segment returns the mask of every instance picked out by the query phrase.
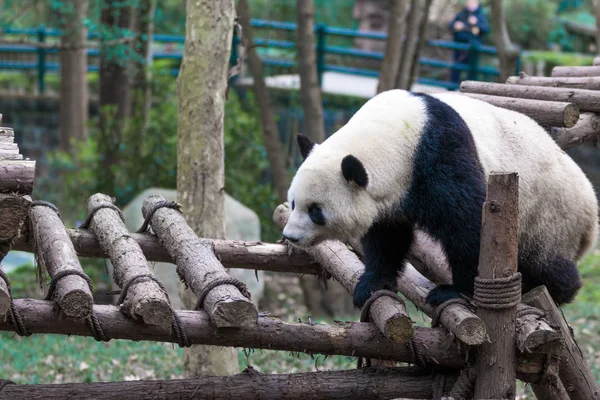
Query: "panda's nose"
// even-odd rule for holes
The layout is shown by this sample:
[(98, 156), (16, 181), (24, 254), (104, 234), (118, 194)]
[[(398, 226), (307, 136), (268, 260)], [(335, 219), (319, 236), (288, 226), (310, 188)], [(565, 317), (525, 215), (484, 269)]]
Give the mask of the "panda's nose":
[(282, 236), (287, 240), (292, 243), (296, 243), (300, 240), (297, 238), (292, 237), (284, 235)]

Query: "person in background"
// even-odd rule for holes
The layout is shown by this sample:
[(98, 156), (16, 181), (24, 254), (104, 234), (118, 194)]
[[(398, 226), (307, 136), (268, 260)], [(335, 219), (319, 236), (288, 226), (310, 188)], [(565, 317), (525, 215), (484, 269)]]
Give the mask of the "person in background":
[[(465, 7), (455, 17), (449, 24), (449, 28), (453, 33), (453, 38), (455, 42), (470, 43), (474, 43), (478, 44), (482, 42), (483, 37), (489, 32), (489, 24), (487, 19), (483, 12), (478, 0), (466, 0)], [(453, 57), (454, 63), (469, 64), (469, 55), (468, 51), (462, 50), (455, 50)], [(460, 82), (461, 71), (456, 69), (451, 69), (451, 81), (456, 83)]]

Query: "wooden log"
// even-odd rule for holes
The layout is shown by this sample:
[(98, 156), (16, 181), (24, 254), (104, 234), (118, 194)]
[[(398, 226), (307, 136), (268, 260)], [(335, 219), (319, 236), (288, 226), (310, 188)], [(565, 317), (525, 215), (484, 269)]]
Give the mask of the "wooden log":
[(531, 86), (555, 87), (566, 88), (584, 89), (591, 90), (600, 90), (600, 77), (546, 77), (530, 76), (523, 72), (522, 72), (517, 76), (509, 77), (506, 82), (507, 84), (511, 84)]
[(540, 382), (531, 384), (537, 400), (571, 400), (559, 376), (559, 370), (560, 358), (559, 354), (561, 346), (559, 342), (559, 345), (548, 351), (546, 361)]
[(560, 362), (559, 375), (571, 399), (571, 400), (600, 399), (600, 388), (583, 356), (563, 315), (550, 296), (544, 285), (533, 289), (524, 295), (522, 299), (524, 303), (546, 311), (551, 320), (558, 328), (562, 336), (563, 346), (560, 352)]
[[(171, 256), (175, 262), (178, 273), (197, 296), (201, 295), (203, 289), (218, 279), (231, 278), (215, 255), (211, 241), (200, 239), (188, 225), (183, 215), (177, 210), (169, 208), (160, 208), (153, 214), (150, 223), (161, 244)], [(231, 327), (241, 327), (255, 325), (258, 317), (258, 313), (253, 303), (241, 293), (237, 287), (230, 284), (223, 284), (215, 287), (206, 294), (203, 303), (199, 305), (210, 315), (212, 321), (218, 328)], [(142, 214), (146, 218), (152, 208), (165, 200), (162, 196), (152, 195), (145, 200), (142, 207)]]
[[(514, 173), (491, 173), (488, 180), (487, 195), (483, 208), (480, 254), (478, 272), (478, 277), (486, 280), (510, 277), (517, 273), (518, 245), (517, 227), (518, 223), (518, 175)], [(515, 345), (515, 315), (517, 302), (512, 306), (500, 309), (493, 309), (483, 303), (484, 293), (479, 297), (476, 283), (474, 299), (478, 302), (477, 314), (486, 324), (491, 341), (479, 346), (476, 361), (477, 376), (475, 384), (475, 399), (514, 399), (516, 391), (516, 375), (515, 368), (517, 356)]]
[[(116, 284), (121, 288), (137, 276), (154, 276), (137, 242), (132, 239), (117, 209), (113, 209), (109, 207), (116, 207), (112, 198), (103, 194), (95, 194), (88, 198), (88, 213), (93, 215), (90, 222), (89, 229), (97, 236), (100, 247), (109, 257), (114, 267), (113, 278)], [(157, 325), (170, 324), (172, 319), (172, 312), (170, 303), (166, 292), (162, 290), (158, 283), (148, 278), (140, 278), (132, 282), (128, 289), (120, 309), (128, 315), (145, 323)]]
[(14, 132), (13, 128), (7, 127), (1, 127), (0, 125), (0, 143), (13, 143), (14, 141)]
[[(358, 279), (364, 270), (364, 266), (355, 254), (348, 249), (346, 245), (338, 241), (326, 241), (307, 250), (310, 255), (330, 274), (344, 287), (349, 294), (353, 295)], [(370, 307), (370, 317), (387, 337), (394, 342), (401, 343), (409, 341), (413, 335), (413, 325), (403, 303), (388, 296), (384, 296), (375, 300)], [(284, 229), (291, 211), (286, 203), (277, 207), (273, 215), (273, 220), (280, 229)]]
[(409, 253), (408, 260), (420, 273), (433, 282), (437, 284), (452, 283), (452, 276), (446, 256), (441, 245), (430, 236), (421, 231), (417, 230)]
[(579, 111), (578, 107), (570, 103), (554, 101), (548, 101), (514, 98), (468, 93), (461, 93), (463, 95), (490, 103), (495, 106), (519, 112), (528, 116), (543, 126), (571, 127), (575, 125), (579, 118)]
[(582, 113), (579, 120), (576, 125), (570, 128), (561, 128), (555, 127), (551, 128), (549, 133), (559, 146), (563, 149), (567, 149), (581, 144), (587, 141), (597, 141), (600, 137), (600, 115), (593, 113)]
[[(370, 400), (406, 398), (433, 398), (433, 386), (431, 382), (431, 373), (410, 368), (367, 368), (358, 370), (328, 371), (288, 374), (262, 374), (249, 367), (239, 374), (228, 376), (201, 376), (189, 379), (149, 380), (114, 382), (20, 385), (14, 384), (6, 385), (0, 393), (0, 399), (23, 400), (70, 398), (104, 400), (122, 398), (133, 400), (150, 399), (241, 400), (264, 400), (355, 399)], [(456, 379), (456, 374), (448, 371), (444, 384), (444, 391), (450, 390)]]
[[(10, 308), (11, 301), (11, 297), (8, 288), (7, 284), (4, 279), (0, 278), (0, 319), (5, 319), (6, 314)], [(0, 272), (2, 269), (1, 264), (0, 266)]]
[[(548, 321), (543, 316), (532, 314), (526, 314), (516, 319), (516, 341), (518, 350), (522, 352), (531, 352), (543, 345), (548, 345), (553, 342), (557, 342), (560, 340), (561, 336), (559, 332), (551, 327)], [(517, 312), (522, 312), (526, 307), (521, 304), (517, 306)]]
[[(73, 270), (83, 273), (79, 260), (62, 222), (56, 212), (47, 206), (39, 205), (33, 205), (30, 209), (29, 213), (32, 229), (30, 233), (34, 244), (36, 259), (42, 271), (47, 271), (53, 277), (66, 271)], [(81, 276), (69, 275), (64, 277), (57, 282), (53, 298), (65, 315), (72, 318), (83, 319), (89, 316), (92, 310), (93, 298), (89, 285)]]
[[(373, 323), (350, 322), (340, 322), (332, 325), (324, 324), (288, 323), (273, 317), (259, 317), (256, 325), (243, 327), (239, 329), (217, 329), (205, 311), (178, 310), (177, 314), (191, 344), (255, 348), (330, 355), (340, 355), (407, 362), (414, 362), (410, 346), (388, 340)], [(94, 305), (94, 312), (106, 336), (113, 339), (139, 340), (178, 343), (177, 339), (168, 326), (141, 324), (120, 312), (117, 307), (110, 305)], [(27, 330), (32, 333), (91, 336), (90, 329), (85, 321), (66, 319), (60, 319), (51, 302), (41, 300), (23, 299), (16, 299), (15, 303), (26, 322)], [(451, 368), (460, 368), (464, 366), (465, 358), (462, 348), (455, 343), (454, 337), (441, 328), (429, 328), (415, 327), (413, 342), (428, 365)], [(528, 375), (533, 376), (541, 371), (543, 365), (535, 361), (524, 370)], [(15, 331), (8, 321), (0, 320), (0, 331)]]
[[(318, 275), (321, 270), (320, 265), (314, 261), (310, 255), (301, 251), (290, 251), (288, 246), (281, 244), (266, 243), (251, 241), (204, 239), (211, 243), (217, 256), (226, 268), (252, 269), (277, 272)], [(79, 229), (68, 229), (67, 232), (79, 257), (109, 258), (107, 254), (101, 249), (96, 237), (91, 231)], [(131, 238), (137, 242), (147, 260), (153, 262), (160, 262), (173, 263), (173, 259), (159, 242), (156, 235), (141, 233), (130, 233)], [(16, 250), (33, 252), (32, 247), (26, 236), (19, 236), (12, 247)]]
[(600, 66), (557, 66), (552, 69), (551, 77), (589, 77), (600, 76)]
[[(308, 250), (311, 255), (352, 295), (358, 279), (364, 270), (364, 264), (342, 243), (338, 241), (327, 241)], [(484, 325), (474, 314), (459, 304), (453, 304), (446, 308), (442, 314), (440, 320), (442, 324), (463, 342), (471, 344), (479, 344), (487, 338)], [(397, 289), (429, 316), (433, 315), (434, 309), (424, 302), (429, 290), (435, 286), (428, 281), (411, 266), (407, 265), (403, 274), (397, 281)], [(277, 226), (283, 229), (289, 217), (290, 211), (287, 203), (277, 207), (273, 217)], [(371, 306), (371, 317), (374, 317), (373, 309), (386, 306), (379, 301), (386, 298), (379, 298)], [(410, 337), (408, 332), (403, 333), (399, 332), (396, 337)], [(408, 326), (406, 322), (393, 326)], [(377, 326), (385, 325), (380, 321)], [(429, 282), (430, 286), (425, 283)]]
[(473, 81), (462, 81), (460, 88), (461, 92), (525, 99), (563, 102), (573, 104), (578, 107), (580, 111), (600, 112), (600, 92), (592, 90), (567, 88), (529, 86)]
[[(32, 193), (35, 179), (35, 161), (25, 160), (8, 160), (0, 160), (0, 193), (8, 193), (29, 195)], [(1, 153), (6, 154), (7, 150), (0, 150)], [(16, 150), (16, 154), (18, 154), (18, 150)]]

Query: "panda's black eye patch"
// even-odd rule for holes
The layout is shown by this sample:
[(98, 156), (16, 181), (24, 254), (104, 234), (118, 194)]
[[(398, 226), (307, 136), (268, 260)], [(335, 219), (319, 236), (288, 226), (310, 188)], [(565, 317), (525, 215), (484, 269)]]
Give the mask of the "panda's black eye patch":
[(310, 218), (312, 222), (318, 225), (325, 225), (325, 219), (321, 208), (318, 204), (314, 203), (308, 208), (308, 213)]
[(295, 208), (295, 201), (292, 201), (291, 208), (292, 208), (292, 212)]

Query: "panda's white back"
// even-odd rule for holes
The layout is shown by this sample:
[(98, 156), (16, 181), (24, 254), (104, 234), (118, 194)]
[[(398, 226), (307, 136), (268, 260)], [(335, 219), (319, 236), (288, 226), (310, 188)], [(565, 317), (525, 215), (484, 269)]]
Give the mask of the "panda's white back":
[(433, 96), (451, 106), (466, 122), (473, 136), (480, 160), (486, 176), (493, 171), (513, 171), (519, 173), (519, 205), (520, 231), (522, 235), (527, 226), (526, 235), (540, 238), (535, 245), (544, 248), (561, 248), (563, 254), (578, 258), (595, 243), (598, 229), (598, 209), (596, 196), (592, 185), (578, 165), (556, 144), (543, 128), (530, 118), (520, 113), (493, 106), (485, 102), (454, 93), (440, 93)]

